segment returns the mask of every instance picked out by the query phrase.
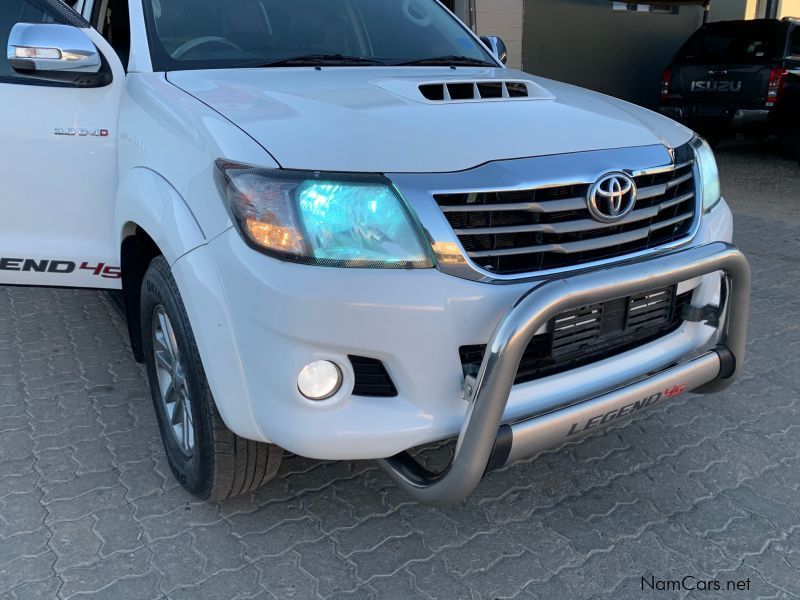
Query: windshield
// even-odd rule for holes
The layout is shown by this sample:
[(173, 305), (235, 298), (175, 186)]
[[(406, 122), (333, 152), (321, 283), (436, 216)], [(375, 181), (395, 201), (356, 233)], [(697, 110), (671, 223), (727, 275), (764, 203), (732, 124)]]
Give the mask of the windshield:
[(771, 61), (783, 52), (785, 43), (785, 30), (779, 22), (743, 22), (714, 24), (703, 27), (694, 34), (679, 52), (678, 62), (686, 64), (759, 64)]
[(446, 57), (496, 65), (489, 53), (454, 16), (434, 0), (225, 0), (144, 0), (154, 70), (160, 71), (257, 66), (267, 66), (291, 59), (305, 59), (278, 66), (290, 66), (324, 60), (326, 65), (395, 65)]

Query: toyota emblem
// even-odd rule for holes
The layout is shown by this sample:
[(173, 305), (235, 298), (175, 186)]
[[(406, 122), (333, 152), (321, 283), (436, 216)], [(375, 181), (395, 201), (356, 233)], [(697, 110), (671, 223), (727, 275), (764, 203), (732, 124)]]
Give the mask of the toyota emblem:
[(623, 173), (611, 173), (600, 178), (592, 185), (588, 193), (587, 204), (589, 211), (593, 218), (604, 223), (613, 223), (618, 222), (625, 218), (635, 207), (637, 192), (636, 184), (631, 177)]

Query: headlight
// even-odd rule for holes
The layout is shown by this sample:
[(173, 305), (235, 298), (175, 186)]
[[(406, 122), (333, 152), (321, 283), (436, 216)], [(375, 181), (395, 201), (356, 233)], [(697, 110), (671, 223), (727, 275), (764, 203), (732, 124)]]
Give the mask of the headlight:
[(283, 260), (328, 266), (372, 268), (432, 268), (433, 264), (422, 230), (389, 180), (379, 175), (360, 175), (264, 169), (218, 160), (216, 164), (218, 180), (231, 216), (247, 243), (258, 250)]
[(703, 138), (696, 136), (691, 143), (694, 150), (697, 164), (700, 175), (703, 205), (704, 211), (708, 212), (721, 200), (721, 190), (719, 173), (717, 163), (713, 151), (710, 146)]

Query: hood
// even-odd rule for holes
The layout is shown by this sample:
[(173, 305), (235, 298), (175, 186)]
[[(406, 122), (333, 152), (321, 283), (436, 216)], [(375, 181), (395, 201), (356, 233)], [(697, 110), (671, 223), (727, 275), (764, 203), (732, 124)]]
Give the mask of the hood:
[[(594, 150), (664, 144), (675, 147), (691, 139), (690, 131), (659, 115), (600, 94), (507, 69), (479, 68), (409, 68), (337, 67), (318, 70), (311, 68), (238, 69), (168, 73), (169, 81), (226, 117), (261, 144), (283, 168), (355, 172), (450, 172), (468, 169), (491, 161)], [(525, 82), (531, 97), (469, 101), (430, 101), (419, 90), (420, 84), (497, 80)]]

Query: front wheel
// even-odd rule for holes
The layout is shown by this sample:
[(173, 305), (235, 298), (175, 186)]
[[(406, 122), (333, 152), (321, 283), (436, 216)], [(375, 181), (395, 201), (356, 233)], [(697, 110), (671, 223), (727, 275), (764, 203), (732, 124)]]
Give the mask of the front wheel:
[(201, 499), (217, 501), (257, 489), (276, 475), (283, 451), (276, 446), (243, 439), (229, 430), (222, 421), (209, 388), (185, 308), (167, 262), (163, 257), (157, 257), (151, 263), (143, 280), (141, 292), (141, 327), (146, 365), (151, 393), (163, 443), (171, 470), (178, 481), (190, 492)]

